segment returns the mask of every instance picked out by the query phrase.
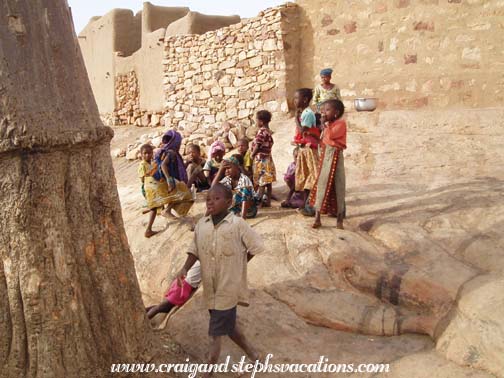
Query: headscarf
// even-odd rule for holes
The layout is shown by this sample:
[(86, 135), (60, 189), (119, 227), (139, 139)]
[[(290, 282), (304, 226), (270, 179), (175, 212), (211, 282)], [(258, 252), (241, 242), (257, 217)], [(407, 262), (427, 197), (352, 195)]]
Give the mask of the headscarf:
[(216, 153), (218, 151), (226, 152), (226, 148), (223, 142), (217, 140), (213, 142), (210, 147), (210, 159), (212, 159), (215, 152)]
[(226, 161), (234, 165), (239, 166), (241, 165), (237, 158), (233, 156), (230, 157), (223, 160)]
[(179, 152), (182, 140), (181, 134), (174, 130), (169, 130), (164, 134), (162, 139), (164, 143), (161, 147), (156, 154), (156, 158), (160, 159), (161, 155), (163, 154), (167, 155), (170, 150), (174, 153), (176, 157), (176, 161), (170, 162), (169, 166), (176, 168), (176, 172), (171, 172), (171, 175), (178, 180), (187, 183), (188, 179), (183, 159)]
[(329, 68), (325, 68), (320, 71), (320, 76), (331, 76), (331, 75), (333, 71), (333, 69)]
[(164, 144), (162, 148), (166, 153), (168, 150), (173, 150), (178, 151), (180, 148), (182, 140), (182, 137), (180, 133), (179, 134), (176, 130), (170, 129), (172, 130), (169, 130), (164, 134), (162, 139), (164, 143)]

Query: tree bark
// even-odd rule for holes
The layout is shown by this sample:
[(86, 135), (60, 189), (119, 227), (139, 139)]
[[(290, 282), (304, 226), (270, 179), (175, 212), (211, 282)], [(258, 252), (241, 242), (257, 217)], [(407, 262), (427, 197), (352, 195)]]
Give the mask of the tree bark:
[(150, 345), (151, 333), (146, 320), (133, 262), (124, 229), (110, 153), (110, 140), (114, 132), (101, 123), (74, 32), (69, 8), (65, 0), (0, 0), (0, 173), (0, 257), (0, 377), (107, 377), (112, 363), (141, 362)]

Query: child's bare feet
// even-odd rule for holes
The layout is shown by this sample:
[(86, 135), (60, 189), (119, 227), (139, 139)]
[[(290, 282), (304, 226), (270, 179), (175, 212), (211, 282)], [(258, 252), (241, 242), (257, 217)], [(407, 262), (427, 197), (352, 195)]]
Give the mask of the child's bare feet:
[(142, 209), (142, 214), (146, 214), (150, 212), (152, 210), (148, 209), (144, 209), (143, 211)]
[(344, 230), (343, 223), (343, 221), (342, 220), (338, 220), (337, 223), (337, 229), (339, 229)]
[(157, 234), (158, 233), (160, 232), (158, 231), (147, 230), (146, 232), (145, 230), (144, 236), (147, 238), (149, 238)]
[(320, 211), (315, 211), (315, 219), (313, 225), (312, 223), (312, 228), (315, 229), (316, 229), (320, 228), (322, 224), (321, 223), (321, 215)]

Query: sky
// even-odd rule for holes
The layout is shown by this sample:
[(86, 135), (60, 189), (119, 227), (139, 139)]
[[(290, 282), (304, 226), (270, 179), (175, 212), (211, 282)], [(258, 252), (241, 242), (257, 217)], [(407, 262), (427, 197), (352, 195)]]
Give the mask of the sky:
[[(193, 11), (211, 15), (238, 15), (244, 18), (255, 17), (261, 10), (284, 3), (288, 0), (184, 0), (151, 0), (152, 5), (167, 6), (189, 7)], [(115, 8), (120, 8), (131, 9), (135, 13), (143, 8), (143, 0), (68, 0), (72, 13), (77, 34), (86, 26), (90, 18), (94, 16), (101, 16)]]

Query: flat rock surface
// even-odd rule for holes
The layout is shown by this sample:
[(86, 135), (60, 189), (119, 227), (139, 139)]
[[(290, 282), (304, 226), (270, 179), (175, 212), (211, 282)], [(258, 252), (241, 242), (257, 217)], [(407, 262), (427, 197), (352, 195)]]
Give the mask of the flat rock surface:
[[(249, 222), (265, 239), (268, 251), (249, 263), (249, 280), (252, 293), (251, 307), (239, 309), (239, 320), (247, 335), (263, 354), (273, 353), (275, 362), (315, 363), (321, 355), (340, 363), (390, 362), (391, 374), (365, 373), (363, 377), (478, 377), (503, 376), (502, 341), (504, 306), (501, 300), (502, 287), (504, 216), (504, 159), (501, 109), (473, 111), (468, 118), (458, 112), (390, 112), (348, 115), (349, 133), (345, 160), (347, 176), (347, 218), (344, 231), (335, 229), (335, 219), (322, 217), (323, 228), (311, 230), (311, 219), (280, 208), (278, 201)], [(157, 217), (154, 227), (161, 233), (148, 240), (143, 237), (148, 215), (141, 215), (143, 201), (136, 172), (137, 163), (118, 158), (114, 160), (125, 225), (145, 304), (157, 303), (185, 259), (185, 250), (192, 237), (188, 222)], [(170, 317), (163, 332), (180, 344), (184, 352), (200, 360), (205, 358), (208, 316), (199, 291), (186, 305)], [(279, 180), (292, 158), (292, 149), (289, 144), (294, 128), (292, 120), (271, 124), (275, 134), (274, 157)], [(204, 213), (204, 196), (200, 195), (189, 215), (198, 219)], [(223, 352), (238, 360), (241, 351), (226, 341)], [(281, 198), (287, 190), (281, 181), (274, 186), (274, 193)], [(127, 128), (116, 128), (118, 141)], [(431, 125), (439, 122), (438, 130)]]

